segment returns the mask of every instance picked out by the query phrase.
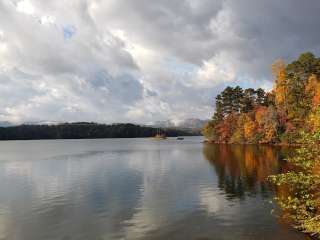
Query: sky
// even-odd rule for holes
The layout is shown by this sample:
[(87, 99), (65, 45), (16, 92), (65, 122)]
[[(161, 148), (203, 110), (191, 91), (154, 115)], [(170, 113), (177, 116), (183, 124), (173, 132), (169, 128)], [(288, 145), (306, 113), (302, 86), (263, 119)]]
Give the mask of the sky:
[(214, 97), (228, 85), (272, 89), (271, 63), (280, 57), (289, 63), (303, 52), (310, 51), (316, 54), (320, 54), (320, 0), (303, 1), (299, 0), (160, 0), (156, 1), (140, 0), (0, 0), (0, 121), (20, 122), (47, 121), (91, 121), (109, 123), (119, 122), (150, 123), (160, 120), (172, 119), (179, 120), (189, 118), (210, 118), (214, 110)]

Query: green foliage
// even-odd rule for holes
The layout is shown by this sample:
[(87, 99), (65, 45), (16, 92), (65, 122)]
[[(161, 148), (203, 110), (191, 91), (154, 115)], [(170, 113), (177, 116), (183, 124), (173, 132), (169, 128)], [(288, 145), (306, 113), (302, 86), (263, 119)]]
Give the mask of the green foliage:
[(245, 113), (249, 112), (253, 110), (255, 106), (261, 106), (259, 105), (267, 106), (269, 102), (268, 100), (268, 96), (263, 89), (259, 88), (260, 89), (255, 90), (251, 88), (245, 89), (243, 90), (241, 87), (237, 86), (233, 88), (229, 87), (225, 88), (216, 98), (216, 109), (214, 117), (215, 120), (221, 120), (230, 114), (235, 113)]
[(283, 212), (283, 217), (290, 220), (296, 228), (307, 233), (314, 234), (316, 236), (320, 236), (320, 196), (319, 192), (320, 186), (320, 177), (319, 173), (320, 159), (320, 149), (319, 145), (320, 141), (320, 132), (312, 134), (303, 133), (300, 141), (302, 144), (299, 148), (295, 150), (293, 155), (286, 160), (293, 165), (293, 170), (281, 174), (270, 176), (269, 180), (277, 186), (277, 196), (275, 199), (279, 205)]
[(306, 81), (311, 74), (316, 74), (314, 75), (320, 76), (320, 65), (319, 58), (316, 58), (314, 54), (309, 52), (307, 52), (301, 54), (298, 59), (289, 64), (286, 68), (286, 71), (289, 76), (291, 76), (295, 75), (302, 79)]

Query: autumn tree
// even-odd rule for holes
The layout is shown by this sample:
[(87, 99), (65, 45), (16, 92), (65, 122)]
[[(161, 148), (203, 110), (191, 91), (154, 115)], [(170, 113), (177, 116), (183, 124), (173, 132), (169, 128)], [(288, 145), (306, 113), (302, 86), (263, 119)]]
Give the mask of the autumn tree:
[(311, 74), (307, 82), (305, 90), (307, 95), (311, 98), (312, 108), (313, 109), (317, 108), (320, 104), (320, 81), (315, 74)]
[(305, 90), (308, 84), (310, 78), (317, 78), (320, 74), (320, 59), (315, 57), (312, 53), (307, 52), (300, 55), (298, 59), (289, 64), (286, 68), (286, 75), (288, 91), (287, 99), (288, 107), (288, 115), (290, 119), (292, 119), (293, 123), (303, 123), (304, 118), (308, 115), (312, 107), (311, 103), (312, 100)]
[(245, 116), (244, 127), (243, 125), (244, 131), (244, 137), (248, 143), (253, 143), (256, 133), (256, 129), (257, 125), (255, 121), (254, 120), (250, 115), (246, 114)]
[(302, 53), (298, 59), (286, 65), (283, 60), (276, 60), (272, 65), (272, 72), (275, 79), (275, 83), (271, 92), (265, 92), (262, 88), (255, 89), (251, 88), (243, 89), (239, 86), (225, 88), (216, 98), (216, 108), (212, 120), (205, 130), (206, 135), (212, 135), (211, 138), (219, 142), (234, 143), (274, 143), (281, 142), (290, 144), (296, 142), (301, 131), (317, 131), (320, 127), (320, 59), (316, 57), (311, 53)]
[(275, 105), (285, 111), (287, 107), (286, 103), (287, 93), (288, 95), (287, 83), (285, 67), (286, 67), (285, 62), (281, 59), (277, 59), (272, 65), (272, 73), (275, 78), (275, 85), (273, 91), (275, 98)]

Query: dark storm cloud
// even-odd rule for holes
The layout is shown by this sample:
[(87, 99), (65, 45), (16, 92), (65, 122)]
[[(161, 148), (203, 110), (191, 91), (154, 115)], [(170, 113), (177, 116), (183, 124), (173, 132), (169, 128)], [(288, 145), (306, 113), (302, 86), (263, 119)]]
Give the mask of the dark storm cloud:
[(280, 57), (290, 60), (303, 51), (312, 51), (319, 52), (320, 33), (317, 29), (320, 20), (319, 15), (320, 1), (311, 1), (305, 2), (297, 0), (278, 1), (274, 0), (268, 1), (256, 1), (252, 0), (232, 1), (157, 1), (151, 4), (146, 0), (128, 1), (120, 0), (110, 6), (115, 8), (107, 18), (113, 26), (122, 28), (129, 32), (132, 38), (147, 45), (169, 53), (186, 61), (198, 64), (213, 57), (222, 52), (227, 52), (242, 64), (247, 74), (254, 73), (260, 77), (267, 74), (269, 65), (275, 58)]

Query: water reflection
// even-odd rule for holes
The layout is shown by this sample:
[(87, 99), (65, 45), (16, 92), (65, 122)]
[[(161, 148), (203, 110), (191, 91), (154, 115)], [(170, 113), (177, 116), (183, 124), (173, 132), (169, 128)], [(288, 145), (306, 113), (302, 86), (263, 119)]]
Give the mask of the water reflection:
[(203, 149), (203, 153), (205, 157), (211, 164), (214, 168), (218, 177), (218, 184), (219, 188), (224, 190), (229, 198), (243, 198), (247, 195), (254, 195), (258, 193), (265, 197), (269, 197), (269, 193), (268, 189), (270, 185), (267, 180), (267, 176), (283, 171), (286, 167), (285, 162), (280, 160), (285, 154), (286, 150), (269, 146), (239, 145), (218, 145), (206, 144)]
[(261, 196), (268, 197), (266, 176), (283, 168), (277, 161), (281, 153), (275, 149), (261, 147), (257, 149), (253, 147), (202, 145), (201, 139), (187, 138), (183, 141), (169, 140), (159, 142), (146, 139), (75, 140), (15, 142), (0, 142), (0, 163), (0, 240), (41, 240), (45, 239), (66, 240), (76, 239), (113, 240), (127, 239), (131, 240), (156, 239), (210, 239), (214, 240), (237, 239), (274, 239), (301, 239), (301, 236), (279, 225), (270, 214), (271, 207), (261, 200)]

